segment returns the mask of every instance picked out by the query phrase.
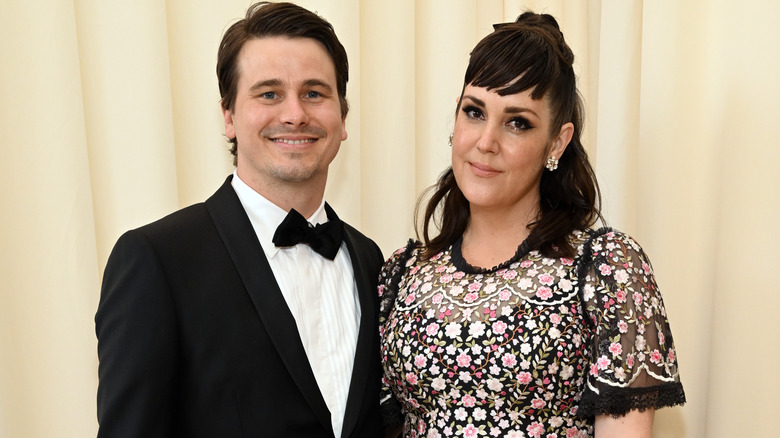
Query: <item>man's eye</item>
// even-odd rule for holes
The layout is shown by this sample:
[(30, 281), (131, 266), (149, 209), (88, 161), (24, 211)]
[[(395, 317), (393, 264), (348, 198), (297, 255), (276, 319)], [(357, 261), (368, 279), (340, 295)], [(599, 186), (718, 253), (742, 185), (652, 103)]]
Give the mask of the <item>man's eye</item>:
[(276, 93), (272, 92), (266, 92), (261, 95), (264, 99), (273, 99), (276, 97)]
[(316, 91), (310, 91), (306, 93), (306, 97), (308, 98), (312, 98), (312, 99), (320, 97), (320, 93)]

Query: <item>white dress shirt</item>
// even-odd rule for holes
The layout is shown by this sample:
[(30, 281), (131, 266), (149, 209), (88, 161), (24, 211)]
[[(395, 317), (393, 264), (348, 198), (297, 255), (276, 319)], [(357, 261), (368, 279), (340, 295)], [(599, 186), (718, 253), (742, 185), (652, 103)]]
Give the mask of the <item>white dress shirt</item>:
[[(286, 212), (250, 188), (234, 173), (232, 185), (249, 218), (289, 309), (295, 319), (299, 334), (321, 393), (330, 411), (335, 437), (340, 438), (352, 373), (361, 313), (351, 260), (344, 241), (333, 262), (314, 252), (306, 243), (287, 248), (277, 248), (272, 241), (276, 229), (286, 216)], [(318, 209), (307, 220), (314, 225), (327, 222), (324, 199)]]

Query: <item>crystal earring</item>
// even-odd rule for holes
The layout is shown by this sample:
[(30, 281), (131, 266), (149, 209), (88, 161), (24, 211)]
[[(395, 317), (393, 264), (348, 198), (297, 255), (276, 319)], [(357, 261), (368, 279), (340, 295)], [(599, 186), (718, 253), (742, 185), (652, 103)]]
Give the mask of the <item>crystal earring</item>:
[(553, 171), (557, 169), (559, 160), (555, 156), (551, 156), (547, 159), (545, 167), (550, 171)]
[(448, 144), (450, 148), (453, 146), (453, 138), (454, 134), (451, 133), (449, 136), (448, 140)]

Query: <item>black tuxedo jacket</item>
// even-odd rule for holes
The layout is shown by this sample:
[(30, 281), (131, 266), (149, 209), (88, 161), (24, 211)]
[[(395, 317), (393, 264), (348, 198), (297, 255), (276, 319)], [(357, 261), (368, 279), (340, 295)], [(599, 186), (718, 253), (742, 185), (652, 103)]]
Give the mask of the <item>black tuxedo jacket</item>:
[[(333, 437), (330, 415), (311, 369), (292, 317), (249, 220), (230, 183), (231, 176), (207, 202), (190, 206), (151, 224), (126, 233), (117, 241), (106, 266), (96, 321), (99, 363), (98, 413), (99, 437), (307, 437)], [(373, 438), (381, 436), (379, 405), (380, 371), (376, 283), (383, 259), (377, 244), (346, 224), (344, 236), (352, 260), (362, 314), (342, 437)]]

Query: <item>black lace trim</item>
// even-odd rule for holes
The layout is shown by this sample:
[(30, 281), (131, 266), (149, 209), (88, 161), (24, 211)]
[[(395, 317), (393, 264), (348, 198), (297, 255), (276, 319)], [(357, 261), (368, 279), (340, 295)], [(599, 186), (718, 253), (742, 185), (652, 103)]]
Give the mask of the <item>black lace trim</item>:
[[(400, 282), (406, 270), (406, 264), (415, 249), (420, 246), (419, 242), (409, 239), (404, 251), (398, 258), (393, 272), (381, 301), (379, 318), (380, 324), (384, 324), (387, 320), (394, 306), (395, 300), (399, 292), (399, 288)], [(404, 416), (401, 405), (394, 394), (380, 405), (380, 410), (382, 417), (383, 426), (388, 427), (404, 424)]]
[(610, 227), (602, 227), (595, 231), (589, 230), (585, 232), (589, 234), (589, 237), (583, 245), (583, 253), (580, 257), (577, 267), (576, 275), (580, 283), (586, 270), (589, 267), (593, 260), (592, 247), (593, 241), (597, 238), (602, 236), (610, 232), (615, 231)]
[(661, 408), (682, 405), (686, 402), (686, 399), (682, 384), (678, 382), (672, 382), (650, 387), (630, 388), (614, 388), (603, 385), (600, 389), (600, 394), (596, 394), (589, 387), (585, 388), (579, 407), (577, 415), (581, 417), (593, 417), (599, 415), (610, 415), (616, 418), (625, 415), (632, 410), (644, 411), (650, 409), (656, 410)]
[(386, 289), (380, 302), (379, 323), (384, 323), (387, 319), (394, 306), (394, 303), (399, 291), (399, 284), (406, 270), (406, 264), (414, 250), (420, 246), (420, 242), (409, 239), (403, 253), (399, 257), (396, 262), (394, 269), (388, 282), (388, 286)]
[(516, 262), (527, 254), (530, 250), (527, 239), (520, 244), (512, 258), (502, 263), (491, 268), (483, 268), (470, 265), (464, 258), (462, 254), (462, 241), (463, 237), (461, 236), (452, 244), (451, 251), (451, 261), (456, 268), (468, 274), (486, 274), (493, 273), (502, 269), (508, 268), (511, 264)]
[(404, 418), (401, 405), (396, 398), (393, 396), (380, 405), (380, 410), (382, 417), (382, 425), (386, 428), (403, 424)]
[(591, 330), (595, 333), (596, 329), (594, 321), (590, 317), (586, 308), (586, 301), (584, 295), (584, 277), (587, 271), (593, 262), (593, 253), (592, 246), (595, 239), (602, 236), (607, 233), (614, 230), (609, 227), (603, 227), (595, 231), (589, 230), (584, 231), (590, 235), (583, 245), (583, 250), (577, 262), (576, 271), (577, 284), (575, 285), (580, 296), (580, 309), (582, 317)]

